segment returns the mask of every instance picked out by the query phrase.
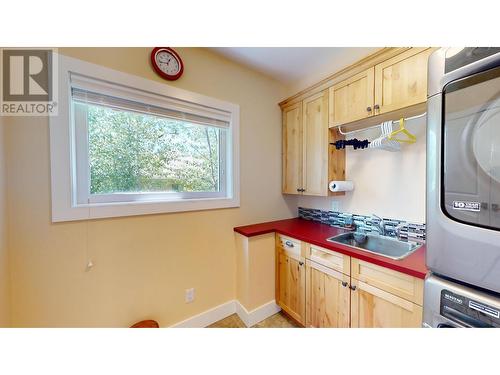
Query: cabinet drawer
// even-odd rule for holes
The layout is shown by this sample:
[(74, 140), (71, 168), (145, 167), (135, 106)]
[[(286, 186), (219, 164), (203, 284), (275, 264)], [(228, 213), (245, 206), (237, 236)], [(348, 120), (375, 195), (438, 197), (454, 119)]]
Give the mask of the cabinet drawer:
[(277, 233), (276, 240), (276, 246), (287, 255), (293, 257), (297, 259), (302, 257), (302, 247), (300, 241)]
[(351, 259), (351, 276), (356, 279), (365, 283), (376, 287), (382, 290), (405, 299), (421, 306), (423, 303), (423, 280), (417, 278), (409, 275), (354, 258)]
[(306, 254), (306, 258), (325, 266), (340, 272), (346, 275), (350, 275), (350, 257), (315, 245), (307, 244)]

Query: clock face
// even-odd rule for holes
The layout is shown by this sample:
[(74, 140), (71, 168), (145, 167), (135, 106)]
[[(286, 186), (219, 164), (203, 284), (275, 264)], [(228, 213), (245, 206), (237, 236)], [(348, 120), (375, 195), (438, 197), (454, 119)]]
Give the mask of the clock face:
[(176, 75), (180, 70), (180, 63), (174, 55), (168, 51), (159, 51), (156, 56), (156, 61), (160, 70), (169, 75)]
[(166, 47), (157, 47), (152, 51), (151, 58), (153, 66), (157, 73), (164, 78), (170, 80), (175, 80), (179, 78), (182, 74), (183, 70), (183, 65), (182, 61), (180, 57), (173, 49)]

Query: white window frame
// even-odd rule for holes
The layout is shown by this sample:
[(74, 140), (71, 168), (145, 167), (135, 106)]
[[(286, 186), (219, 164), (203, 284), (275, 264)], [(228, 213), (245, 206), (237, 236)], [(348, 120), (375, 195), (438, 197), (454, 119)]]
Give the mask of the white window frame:
[[(58, 116), (49, 117), (50, 137), (52, 215), (53, 222), (174, 212), (240, 207), (239, 170), (239, 105), (223, 101), (115, 70), (58, 54), (59, 75), (58, 86), (59, 91)], [(77, 132), (87, 133), (85, 128), (75, 126), (71, 89), (80, 83), (84, 85), (91, 85), (97, 81), (101, 89), (107, 84), (114, 88), (118, 86), (132, 95), (140, 95), (148, 99), (148, 104), (158, 104), (158, 100), (164, 100), (163, 104), (172, 108), (197, 114), (197, 111), (204, 114), (210, 113), (210, 117), (223, 119), (230, 123), (225, 133), (226, 142), (222, 142), (220, 152), (225, 154), (222, 158), (225, 162), (225, 183), (222, 183), (220, 192), (194, 193), (131, 193), (96, 195), (81, 194), (82, 191), (88, 192), (88, 147), (85, 136), (76, 136)], [(87, 187), (82, 189), (82, 181), (86, 181)], [(87, 153), (87, 157), (82, 157), (82, 153)]]

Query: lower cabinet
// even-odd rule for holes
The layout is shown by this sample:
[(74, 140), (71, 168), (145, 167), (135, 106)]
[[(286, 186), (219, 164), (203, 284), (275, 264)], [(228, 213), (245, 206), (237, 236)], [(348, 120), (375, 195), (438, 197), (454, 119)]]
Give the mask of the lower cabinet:
[(351, 327), (356, 328), (416, 328), (421, 327), (422, 321), (422, 307), (409, 301), (358, 280), (352, 279), (351, 286), (352, 290), (351, 295)]
[(292, 240), (279, 236), (276, 248), (276, 257), (277, 261), (276, 270), (276, 301), (279, 306), (294, 319), (304, 326), (306, 313), (305, 306), (306, 283), (305, 260), (302, 256), (300, 241)]
[(350, 315), (350, 300), (349, 277), (337, 271), (333, 270), (311, 261), (307, 260), (306, 263), (306, 327), (331, 328), (349, 328)]
[(422, 322), (423, 280), (383, 267), (309, 244), (287, 237), (276, 235), (276, 301), (281, 308), (299, 323), (306, 327), (357, 328), (407, 328), (420, 327)]
[(304, 262), (281, 253), (279, 257), (279, 271), (280, 275), (279, 279), (280, 283), (279, 294), (279, 303), (284, 310), (291, 316), (300, 323), (304, 325), (305, 315), (305, 271)]

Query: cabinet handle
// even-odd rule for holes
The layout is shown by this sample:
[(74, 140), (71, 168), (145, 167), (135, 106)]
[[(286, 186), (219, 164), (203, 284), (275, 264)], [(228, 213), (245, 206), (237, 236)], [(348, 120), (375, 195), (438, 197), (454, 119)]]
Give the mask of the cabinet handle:
[(344, 281), (342, 281), (342, 285), (343, 287), (347, 287), (348, 283)]
[(373, 109), (369, 106), (368, 108), (367, 106), (367, 112), (371, 112), (372, 110)]
[(289, 247), (292, 247), (293, 249), (294, 245), (291, 241), (287, 240), (286, 242), (285, 240), (285, 245)]
[(353, 291), (355, 291), (357, 287), (354, 285), (355, 286), (352, 285), (348, 287)]
[(298, 192), (303, 192), (306, 190), (302, 188), (298, 188), (297, 191)]
[(299, 262), (299, 266), (303, 266), (304, 264), (304, 262), (300, 261)]
[(380, 108), (381, 107), (377, 104), (374, 105), (374, 110), (379, 110)]

